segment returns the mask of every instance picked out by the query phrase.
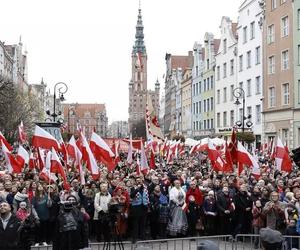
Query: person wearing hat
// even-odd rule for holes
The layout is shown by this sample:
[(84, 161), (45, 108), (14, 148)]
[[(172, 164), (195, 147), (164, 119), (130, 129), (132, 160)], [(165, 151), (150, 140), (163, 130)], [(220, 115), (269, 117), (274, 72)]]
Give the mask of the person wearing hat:
[(13, 215), (11, 211), (11, 207), (9, 203), (5, 201), (0, 204), (0, 250), (18, 250), (20, 249), (19, 242), (19, 229), (21, 225), (21, 223), (19, 219), (14, 215)]
[(282, 248), (283, 241), (283, 237), (281, 233), (279, 231), (271, 229), (272, 228), (266, 227), (268, 228), (262, 228), (260, 231), (260, 237), (262, 245), (264, 249), (265, 250), (281, 250)]

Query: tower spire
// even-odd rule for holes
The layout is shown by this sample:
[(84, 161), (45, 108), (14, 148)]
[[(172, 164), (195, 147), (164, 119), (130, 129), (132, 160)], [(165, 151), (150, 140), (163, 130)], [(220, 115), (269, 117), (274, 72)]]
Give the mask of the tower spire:
[(138, 18), (137, 21), (136, 29), (135, 40), (136, 38), (135, 43), (133, 47), (133, 52), (134, 54), (138, 52), (146, 53), (146, 50), (144, 42), (144, 34), (143, 32), (144, 28), (142, 19), (141, 8), (141, 0), (139, 0)]

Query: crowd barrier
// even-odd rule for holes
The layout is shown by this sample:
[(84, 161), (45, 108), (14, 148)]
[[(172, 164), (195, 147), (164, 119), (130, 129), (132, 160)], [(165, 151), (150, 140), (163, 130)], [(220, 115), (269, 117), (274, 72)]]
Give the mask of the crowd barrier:
[[(239, 234), (234, 238), (230, 235), (203, 236), (203, 237), (176, 238), (142, 241), (138, 241), (134, 244), (128, 241), (122, 242), (122, 245), (112, 242), (109, 244), (101, 242), (99, 243), (90, 243), (88, 248), (84, 250), (108, 250), (112, 249), (121, 250), (196, 250), (199, 242), (203, 240), (209, 240), (213, 241), (218, 245), (220, 250), (248, 250), (261, 249), (261, 243), (259, 235), (249, 234)], [(296, 249), (300, 250), (300, 236), (284, 236), (284, 242), (282, 250), (287, 250)], [(35, 250), (52, 250), (52, 246), (42, 246), (34, 247), (34, 246), (30, 249)]]

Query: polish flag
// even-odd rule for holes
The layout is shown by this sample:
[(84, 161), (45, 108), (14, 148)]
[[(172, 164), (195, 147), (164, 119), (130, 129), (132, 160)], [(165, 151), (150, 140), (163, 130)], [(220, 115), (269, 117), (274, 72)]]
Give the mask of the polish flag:
[(141, 150), (140, 146), (141, 140), (143, 143), (143, 140), (141, 139), (137, 139), (133, 140), (132, 137), (128, 139), (121, 139), (128, 144), (130, 144), (131, 141), (132, 148), (137, 150)]
[(22, 172), (22, 168), (20, 164), (8, 149), (2, 140), (0, 140), (2, 147), (2, 152), (3, 152), (6, 163), (6, 164), (9, 174), (16, 173), (20, 173)]
[(17, 153), (17, 157), (16, 157), (22, 168), (24, 168), (24, 165), (29, 163), (29, 161), (30, 157), (28, 152), (26, 151), (22, 145), (19, 145), (18, 151)]
[(136, 161), (136, 175), (139, 176), (141, 175), (141, 169), (140, 164), (139, 157), (137, 154)]
[(120, 160), (119, 154), (120, 142), (118, 141), (114, 141), (113, 144), (111, 151), (113, 152), (115, 156), (114, 159), (115, 166), (117, 165)]
[(18, 128), (19, 138), (20, 141), (23, 145), (27, 140), (27, 138), (23, 124), (22, 120)]
[(13, 148), (8, 142), (4, 136), (1, 132), (0, 130), (0, 141), (2, 141), (2, 142), (10, 152), (11, 150), (12, 152)]
[(173, 142), (170, 142), (168, 149), (167, 156), (167, 163), (170, 164), (172, 163), (174, 156), (175, 158), (176, 153), (177, 145), (179, 142), (175, 142), (177, 141)]
[(36, 158), (34, 156), (33, 152), (30, 153), (29, 164), (29, 169), (35, 169), (37, 166), (36, 162)]
[(40, 147), (51, 150), (53, 146), (53, 148), (58, 151), (62, 148), (61, 147), (57, 140), (49, 133), (45, 130), (41, 128), (38, 126), (36, 126), (32, 140), (32, 146), (39, 147)]
[(244, 147), (240, 142), (237, 142), (237, 161), (243, 168), (243, 165), (246, 165), (252, 168), (252, 173), (255, 177), (259, 177), (260, 175), (260, 168), (258, 163), (254, 158)]
[(192, 147), (189, 153), (189, 155), (191, 155), (198, 151), (197, 149), (200, 144), (201, 143), (197, 144), (193, 146)]
[(68, 184), (66, 174), (60, 159), (56, 152), (54, 148), (52, 148), (50, 171), (51, 173), (55, 173), (60, 174), (60, 175), (62, 178), (65, 186), (69, 185)]
[(132, 164), (133, 160), (132, 154), (133, 154), (132, 138), (132, 137), (131, 133), (130, 136), (129, 146), (128, 150), (127, 161), (128, 164)]
[(104, 164), (108, 167), (109, 172), (113, 171), (114, 167), (115, 167), (114, 154), (106, 143), (99, 135), (94, 132), (93, 131), (90, 141), (90, 147), (96, 159)]
[(234, 128), (232, 129), (231, 142), (229, 144), (229, 148), (231, 155), (232, 162), (235, 163), (237, 162), (237, 142), (238, 142), (236, 133), (236, 129)]
[(80, 135), (82, 146), (82, 158), (87, 164), (87, 168), (90, 170), (92, 174), (95, 179), (99, 177), (99, 171), (97, 163), (95, 158), (85, 137), (81, 131)]
[(76, 142), (74, 136), (72, 136), (67, 146), (67, 150), (69, 155), (75, 160), (74, 163), (77, 168), (78, 168), (79, 172), (81, 185), (84, 185), (85, 183), (84, 173), (83, 171), (81, 162), (82, 158), (82, 154), (78, 147), (77, 148)]
[(151, 144), (150, 155), (149, 165), (151, 169), (155, 169), (156, 168), (155, 161), (155, 156), (153, 147)]
[(217, 150), (215, 146), (209, 138), (208, 140), (208, 148), (207, 153), (208, 151), (208, 157), (212, 163), (212, 166), (214, 170), (218, 172), (219, 171), (223, 171), (225, 165), (225, 161), (222, 158), (219, 151)]
[(141, 142), (141, 158), (140, 167), (141, 171), (143, 174), (147, 174), (147, 173), (149, 170), (149, 168), (146, 155), (145, 150), (143, 144), (143, 142)]
[(274, 154), (276, 166), (277, 170), (281, 171), (290, 172), (292, 171), (292, 163), (290, 159), (288, 150), (286, 148), (283, 144), (279, 137), (277, 139), (277, 143)]
[(47, 181), (49, 183), (58, 181), (57, 180), (57, 178), (55, 174), (51, 172), (51, 164), (52, 152), (50, 151), (49, 150), (46, 156), (45, 165), (45, 166), (42, 170), (40, 174), (40, 177)]

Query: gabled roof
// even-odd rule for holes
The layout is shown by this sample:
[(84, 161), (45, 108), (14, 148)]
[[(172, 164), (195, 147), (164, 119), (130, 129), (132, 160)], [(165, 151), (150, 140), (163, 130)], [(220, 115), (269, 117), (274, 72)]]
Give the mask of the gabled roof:
[(215, 54), (217, 54), (219, 49), (220, 43), (221, 40), (219, 39), (214, 39), (214, 50)]
[(191, 68), (193, 64), (193, 57), (192, 55), (184, 56), (171, 55), (171, 69), (173, 69), (182, 68), (183, 70), (187, 68)]
[(81, 104), (75, 103), (77, 104), (64, 104), (64, 117), (67, 117), (68, 115), (68, 110), (70, 106), (74, 106), (74, 110), (76, 114), (76, 118), (77, 117), (83, 118), (85, 113), (88, 112), (90, 113), (91, 117), (95, 117), (96, 114), (99, 113), (105, 112), (106, 110), (105, 104)]

